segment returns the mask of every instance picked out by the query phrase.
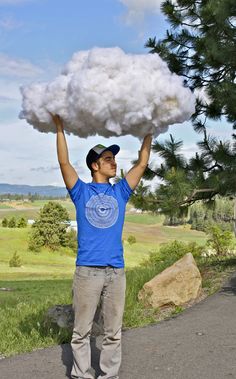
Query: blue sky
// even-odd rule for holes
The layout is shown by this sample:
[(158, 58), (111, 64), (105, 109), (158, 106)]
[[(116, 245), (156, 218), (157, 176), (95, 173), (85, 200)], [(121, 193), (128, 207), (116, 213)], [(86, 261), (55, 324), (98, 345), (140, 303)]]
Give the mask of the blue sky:
[[(1, 183), (40, 185), (63, 185), (56, 157), (55, 134), (42, 134), (35, 130), (23, 120), (19, 120), (18, 115), (21, 109), (21, 98), (19, 86), (34, 82), (54, 79), (76, 51), (89, 49), (95, 46), (102, 47), (111, 47), (118, 46), (128, 53), (140, 53), (147, 54), (148, 50), (143, 47), (149, 37), (162, 38), (168, 26), (160, 12), (158, 0), (89, 0), (69, 0), (65, 1), (51, 0), (0, 0), (0, 159), (1, 163), (0, 178)], [(84, 163), (87, 150), (97, 143), (111, 144), (116, 143), (122, 147), (118, 159), (119, 168), (129, 169), (131, 160), (137, 158), (137, 152), (140, 146), (140, 141), (130, 136), (106, 139), (98, 137), (89, 137), (87, 140), (72, 136), (67, 137), (71, 161), (74, 165), (82, 179), (90, 180), (89, 173)], [(198, 138), (189, 124), (172, 126), (165, 135), (161, 135), (160, 139), (168, 138), (170, 131), (176, 138), (185, 140), (185, 154), (189, 155), (196, 149), (195, 142)], [(228, 125), (218, 131), (222, 138), (228, 133)], [(156, 156), (151, 159), (159, 161)]]

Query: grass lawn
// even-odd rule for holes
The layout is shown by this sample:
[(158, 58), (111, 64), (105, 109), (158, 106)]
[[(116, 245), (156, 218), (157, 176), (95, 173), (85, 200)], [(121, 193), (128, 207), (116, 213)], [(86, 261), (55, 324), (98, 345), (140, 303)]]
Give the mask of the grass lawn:
[[(57, 252), (53, 252), (47, 249), (42, 249), (41, 253), (34, 253), (28, 250), (28, 235), (30, 231), (30, 227), (24, 228), (4, 228), (0, 227), (0, 278), (5, 280), (12, 279), (19, 280), (26, 279), (49, 278), (47, 279), (58, 278), (70, 278), (73, 274), (75, 263), (75, 256), (67, 251), (64, 247)], [(9, 267), (9, 261), (15, 252), (15, 250), (20, 257), (22, 262), (22, 267), (14, 268), (16, 267)]]
[(141, 224), (149, 225), (160, 224), (163, 222), (164, 218), (164, 216), (160, 215), (155, 215), (147, 213), (142, 213), (134, 214), (126, 212), (125, 221), (128, 222), (134, 223)]
[[(60, 332), (51, 328), (47, 328), (45, 324), (45, 313), (48, 308), (56, 304), (60, 304), (71, 303), (71, 291), (72, 281), (71, 280), (51, 280), (7, 281), (0, 281), (0, 287), (7, 287), (12, 289), (12, 292), (8, 292), (0, 291), (0, 355), (8, 356), (17, 353), (31, 351), (35, 349), (55, 345), (53, 344), (64, 342), (66, 337)], [(68, 334), (66, 338), (71, 338)]]
[[(0, 291), (0, 355), (8, 356), (14, 354), (52, 345), (70, 340), (70, 334), (47, 326), (44, 317), (46, 311), (51, 305), (71, 303), (71, 288), (75, 262), (75, 256), (66, 249), (53, 252), (43, 248), (39, 254), (28, 251), (28, 235), (30, 231), (30, 226), (24, 229), (0, 227), (0, 287), (10, 287), (12, 291)], [(127, 289), (126, 308), (124, 318), (124, 327), (144, 325), (155, 321), (155, 315), (150, 311), (146, 311), (137, 299), (137, 292), (145, 282), (155, 275), (153, 269), (146, 269), (137, 267), (143, 259), (148, 257), (150, 251), (157, 250), (161, 244), (176, 239), (182, 241), (195, 241), (200, 244), (205, 243), (206, 237), (204, 233), (192, 231), (187, 227), (170, 227), (162, 226), (160, 217), (147, 214), (127, 214), (123, 235), (125, 256), (127, 272)], [(22, 261), (22, 267), (16, 268), (9, 267), (9, 261), (16, 250)], [(131, 245), (126, 240), (131, 235), (135, 236), (137, 242)], [(68, 210), (73, 211), (73, 204), (68, 200), (66, 204)], [(21, 212), (17, 210), (11, 213), (16, 217), (16, 212)], [(43, 204), (35, 202), (39, 207)]]
[[(6, 228), (0, 227), (0, 278), (5, 279), (14, 279), (18, 280), (44, 277), (49, 279), (56, 278), (70, 278), (74, 270), (75, 258), (73, 255), (69, 254), (68, 249), (62, 248), (59, 251), (53, 252), (44, 248), (40, 253), (35, 253), (28, 251), (28, 236), (30, 232), (30, 226), (26, 228)], [(200, 244), (204, 243), (206, 238), (204, 233), (190, 230), (189, 227), (166, 227), (159, 224), (151, 225), (139, 224), (136, 222), (125, 222), (123, 237), (126, 266), (128, 268), (136, 266), (145, 258), (148, 256), (149, 252), (157, 249), (161, 243), (168, 242), (175, 239), (188, 242), (195, 241)], [(9, 268), (9, 261), (16, 250), (22, 261), (22, 267), (18, 268)], [(131, 235), (135, 236), (137, 242), (130, 246), (126, 239)], [(142, 216), (147, 220), (147, 214)], [(140, 219), (142, 215), (138, 215)]]

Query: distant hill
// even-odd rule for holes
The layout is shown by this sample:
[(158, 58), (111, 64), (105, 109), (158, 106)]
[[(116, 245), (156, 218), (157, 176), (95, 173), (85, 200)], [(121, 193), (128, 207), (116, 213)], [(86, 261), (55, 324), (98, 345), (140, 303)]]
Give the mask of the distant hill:
[(4, 183), (0, 183), (0, 195), (4, 194), (8, 194), (15, 195), (13, 194), (22, 195), (28, 195), (29, 193), (32, 195), (37, 194), (41, 196), (58, 197), (62, 197), (67, 195), (67, 191), (65, 187), (47, 186), (41, 186), (19, 185), (15, 185)]

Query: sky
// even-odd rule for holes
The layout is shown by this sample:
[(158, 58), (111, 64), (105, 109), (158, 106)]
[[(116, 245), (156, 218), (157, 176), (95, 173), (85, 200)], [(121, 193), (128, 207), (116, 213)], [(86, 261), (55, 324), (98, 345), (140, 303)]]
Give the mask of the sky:
[[(154, 0), (48, 0), (0, 0), (0, 160), (1, 164), (0, 175), (0, 183), (38, 185), (51, 185), (64, 186), (57, 160), (56, 149), (56, 135), (52, 133), (45, 134), (36, 130), (24, 120), (19, 119), (22, 98), (19, 87), (35, 82), (52, 81), (59, 73), (75, 52), (90, 49), (94, 47), (111, 47), (120, 46), (126, 53), (141, 54), (148, 54), (148, 50), (144, 46), (149, 37), (163, 38), (168, 25), (160, 10), (160, 0)], [(70, 135), (66, 137), (69, 150), (70, 160), (77, 171), (82, 180), (90, 181), (91, 177), (85, 163), (86, 154), (90, 148), (99, 143), (109, 146), (114, 143), (120, 145), (121, 150), (117, 157), (118, 168), (128, 170), (131, 166), (131, 161), (137, 158), (140, 147), (140, 141), (132, 136), (105, 138), (97, 136), (85, 139)], [(197, 150), (196, 141), (200, 139), (193, 130), (190, 123), (185, 123), (171, 126), (168, 132), (157, 137), (162, 141), (169, 138), (170, 132), (177, 139), (184, 140), (184, 154), (189, 157)], [(230, 133), (230, 126), (225, 123), (219, 125), (212, 122), (211, 133), (224, 140)], [(158, 165), (160, 161), (157, 155), (152, 155), (151, 160), (154, 165)]]

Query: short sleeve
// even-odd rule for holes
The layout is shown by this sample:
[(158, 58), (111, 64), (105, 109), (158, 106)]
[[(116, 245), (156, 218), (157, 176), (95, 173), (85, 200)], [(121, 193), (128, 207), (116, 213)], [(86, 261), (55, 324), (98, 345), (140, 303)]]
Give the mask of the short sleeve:
[(129, 185), (126, 179), (127, 178), (124, 178), (120, 180), (117, 184), (117, 186), (121, 187), (120, 188), (121, 194), (123, 198), (127, 203), (129, 199), (133, 192), (133, 191)]
[(79, 200), (79, 198), (82, 192), (83, 188), (85, 184), (83, 181), (78, 178), (78, 179), (75, 184), (72, 188), (73, 189), (69, 189), (67, 188), (69, 194), (71, 198), (74, 203)]

